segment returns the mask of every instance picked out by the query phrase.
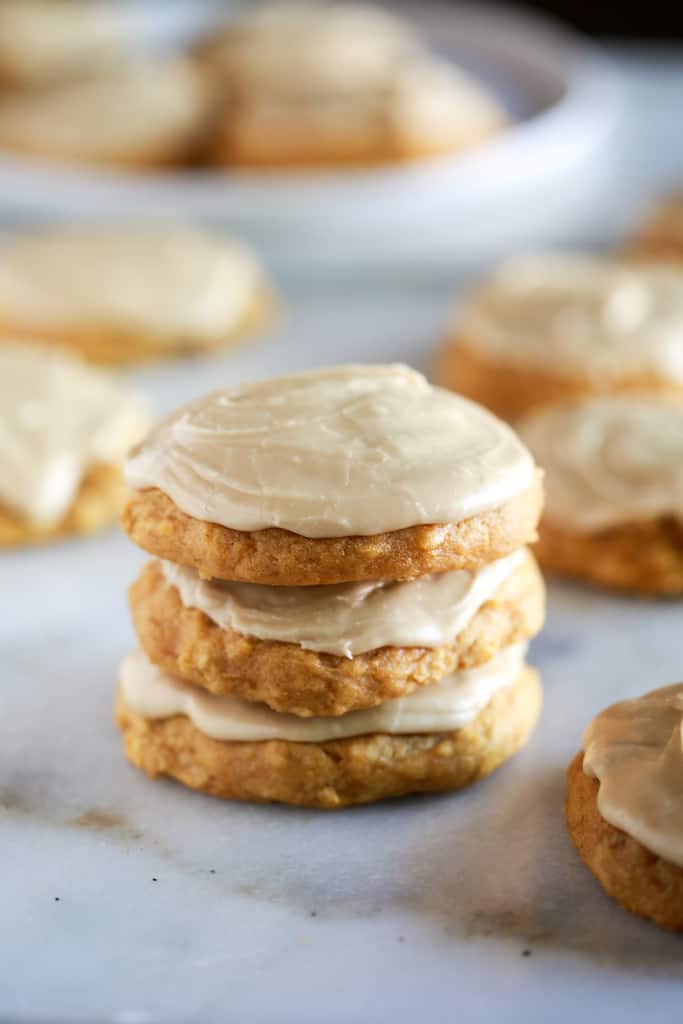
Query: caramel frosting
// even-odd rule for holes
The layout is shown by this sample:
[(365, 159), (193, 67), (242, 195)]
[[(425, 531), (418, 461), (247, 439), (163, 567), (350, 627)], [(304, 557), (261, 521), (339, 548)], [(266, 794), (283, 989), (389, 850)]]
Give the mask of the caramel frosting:
[(485, 88), (448, 62), (433, 57), (407, 22), (380, 8), (358, 4), (286, 3), (264, 4), (239, 19), (210, 49), (213, 65), (226, 82), (234, 99), (248, 106), (249, 117), (273, 124), (289, 110), (314, 133), (359, 135), (381, 131), (383, 125), (406, 139), (441, 136), (448, 140), (462, 133), (498, 127), (504, 119), (501, 109)]
[(683, 273), (676, 265), (628, 263), (575, 254), (548, 253), (511, 260), (470, 296), (458, 313), (455, 332), (471, 347), (497, 361), (554, 374), (616, 379), (641, 373), (653, 373), (683, 382)]
[(67, 511), (88, 468), (98, 463), (118, 463), (132, 444), (140, 440), (150, 422), (142, 404), (110, 376), (85, 366), (66, 354), (28, 343), (12, 343), (2, 340), (0, 344), (0, 504), (37, 526), (57, 524)]
[(0, 100), (0, 141), (9, 146), (30, 152), (42, 152), (56, 158), (113, 161), (158, 160), (168, 158), (200, 134), (208, 107), (208, 96), (204, 79), (188, 60), (179, 59), (153, 63), (147, 62), (44, 90), (11, 94)]
[(117, 18), (111, 5), (95, 3), (90, 0), (72, 0), (56, 3), (52, 0), (3, 0), (0, 4), (0, 79), (5, 78), (14, 84), (35, 85), (90, 72), (101, 72), (102, 68), (123, 59), (125, 39), (121, 20)]
[(365, 582), (326, 586), (292, 587), (202, 580), (194, 570), (169, 562), (160, 562), (166, 582), (177, 588), (183, 606), (201, 610), (220, 627), (258, 638), (296, 644), (304, 649), (350, 657), (385, 646), (435, 647), (451, 643), (508, 576), (530, 555), (525, 551), (519, 551), (478, 569), (446, 572), (403, 582)]
[(0, 244), (0, 307), (2, 319), (24, 329), (47, 331), (77, 329), (112, 331), (142, 336), (149, 344), (206, 345), (223, 339), (243, 321), (263, 286), (262, 270), (250, 251), (234, 241), (198, 230), (179, 226), (152, 227), (102, 226), (47, 229), (14, 236)]
[(159, 488), (188, 516), (247, 532), (276, 526), (310, 538), (370, 535), (420, 524), (451, 523), (496, 508), (530, 487), (534, 473), (534, 461), (511, 429), (482, 408), (445, 390), (431, 387), (423, 376), (403, 365), (350, 365), (271, 379), (232, 390), (220, 390), (185, 406), (163, 420), (130, 457), (126, 467), (127, 483), (134, 489)]
[(393, 734), (440, 733), (462, 728), (482, 711), (497, 690), (514, 682), (522, 668), (526, 645), (514, 645), (505, 649), (493, 660), (476, 668), (457, 672), (401, 698), (394, 699), (372, 709), (349, 712), (341, 716), (300, 718), (294, 715), (275, 712), (263, 705), (249, 702), (233, 696), (217, 696), (170, 675), (151, 664), (142, 650), (136, 649), (124, 659), (120, 671), (121, 693), (128, 707), (137, 714), (150, 719), (184, 715), (206, 736), (222, 741), (263, 741), (277, 739), (295, 742), (321, 742), (378, 732)]
[(546, 473), (546, 519), (577, 531), (592, 531), (660, 516), (683, 517), (683, 403), (662, 397), (624, 395), (594, 397), (547, 407), (529, 415), (517, 424), (519, 432)]
[(683, 869), (683, 683), (655, 690), (641, 697), (616, 704), (601, 712), (586, 729), (583, 740), (584, 752), (583, 770), (600, 782), (597, 800), (599, 812), (607, 822), (625, 832), (655, 854)]

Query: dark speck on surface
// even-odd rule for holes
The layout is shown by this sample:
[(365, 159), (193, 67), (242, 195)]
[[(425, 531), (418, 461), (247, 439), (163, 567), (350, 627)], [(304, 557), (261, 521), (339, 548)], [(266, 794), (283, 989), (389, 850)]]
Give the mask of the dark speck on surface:
[(524, 949), (521, 954), (523, 958), (524, 957), (530, 957), (532, 954), (530, 949)]

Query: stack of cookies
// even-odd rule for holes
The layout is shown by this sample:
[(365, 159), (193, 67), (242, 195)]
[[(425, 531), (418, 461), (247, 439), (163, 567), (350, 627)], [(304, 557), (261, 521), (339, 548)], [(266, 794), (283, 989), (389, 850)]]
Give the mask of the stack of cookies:
[(123, 661), (116, 711), (128, 758), (151, 776), (168, 775), (215, 796), (333, 808), (418, 791), (457, 789), (488, 774), (523, 745), (536, 722), (542, 697), (538, 677), (524, 662), (527, 641), (541, 628), (544, 610), (543, 580), (525, 544), (534, 539), (542, 502), (541, 478), (528, 451), (509, 427), (468, 400), (431, 386), (421, 375), (403, 366), (348, 366), (274, 379), (233, 390), (220, 390), (169, 415), (130, 456), (126, 471), (131, 493), (122, 521), (132, 540), (155, 556), (131, 588), (132, 615), (141, 646)]

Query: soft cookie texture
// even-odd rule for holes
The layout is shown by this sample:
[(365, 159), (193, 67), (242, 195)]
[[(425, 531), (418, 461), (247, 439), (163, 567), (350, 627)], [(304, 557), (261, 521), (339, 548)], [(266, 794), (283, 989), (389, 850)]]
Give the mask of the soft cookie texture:
[(251, 250), (234, 239), (183, 225), (101, 225), (54, 227), (9, 235), (0, 246), (0, 333), (8, 337), (40, 337), (43, 341), (75, 350), (93, 363), (123, 363), (182, 356), (214, 350), (245, 337), (268, 321), (273, 311), (272, 293), (263, 269)]
[(328, 810), (416, 792), (442, 791), (462, 788), (489, 774), (524, 745), (538, 718), (541, 702), (541, 689), (535, 671), (525, 667), (515, 682), (499, 690), (480, 714), (465, 727), (450, 733), (411, 735), (374, 734), (317, 744), (280, 741), (240, 742), (217, 741), (204, 735), (184, 715), (159, 720), (147, 719), (129, 710), (119, 694), (116, 711), (118, 725), (123, 730), (126, 757), (153, 778), (163, 774), (211, 795), (228, 799), (285, 803)]
[(168, 672), (217, 694), (233, 694), (247, 700), (263, 702), (277, 711), (303, 715), (340, 715), (352, 710), (374, 706), (428, 685), (457, 670), (474, 667), (493, 658), (501, 649), (528, 639), (541, 628), (544, 612), (544, 586), (532, 556), (527, 557), (503, 583), (450, 645), (432, 648), (386, 646), (349, 658), (305, 649), (295, 644), (260, 639), (218, 626), (203, 611), (183, 606), (176, 588), (166, 582), (158, 562), (149, 563), (129, 590), (132, 618), (141, 643), (151, 661)]
[(666, 861), (649, 850), (638, 841), (602, 818), (597, 805), (599, 782), (583, 772), (583, 754), (579, 752), (569, 767), (566, 812), (569, 833), (582, 859), (609, 895), (619, 902), (625, 909), (650, 919), (662, 927), (683, 932), (683, 868)]
[(199, 47), (199, 59), (215, 83), (218, 111), (209, 153), (217, 164), (263, 168), (377, 164), (412, 160), (468, 149), (501, 129), (506, 119), (501, 107), (487, 89), (455, 66), (429, 53), (408, 22), (382, 9), (359, 4), (271, 3), (252, 9)]
[(678, 266), (661, 263), (637, 263), (582, 254), (550, 253), (537, 256), (522, 256), (505, 263), (461, 303), (436, 356), (434, 370), (437, 381), (481, 403), (505, 419), (512, 420), (537, 407), (575, 397), (645, 391), (683, 395), (683, 277)]
[(133, 542), (157, 557), (194, 568), (203, 576), (276, 585), (305, 586), (375, 579), (406, 579), (429, 573), (465, 568), (474, 568), (508, 554), (534, 539), (544, 496), (540, 473), (530, 488), (497, 509), (452, 524), (422, 525), (376, 535), (333, 538), (310, 538), (277, 528), (242, 532), (187, 516), (158, 488), (133, 492), (122, 514), (122, 526)]

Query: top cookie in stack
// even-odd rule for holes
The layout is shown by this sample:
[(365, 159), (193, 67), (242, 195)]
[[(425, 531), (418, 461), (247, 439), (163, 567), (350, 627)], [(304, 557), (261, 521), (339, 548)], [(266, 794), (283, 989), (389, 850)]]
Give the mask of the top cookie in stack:
[(418, 790), (457, 788), (489, 772), (521, 745), (535, 722), (540, 702), (539, 682), (523, 662), (525, 642), (541, 627), (544, 586), (525, 543), (533, 539), (542, 501), (540, 480), (530, 454), (508, 427), (471, 402), (431, 386), (418, 373), (401, 366), (348, 366), (271, 380), (232, 391), (219, 391), (185, 407), (163, 421), (128, 461), (127, 480), (134, 490), (124, 514), (124, 527), (135, 542), (156, 556), (131, 589), (132, 615), (145, 653), (132, 654), (122, 666), (119, 715), (129, 757), (151, 774), (168, 774), (215, 795), (333, 807)]

